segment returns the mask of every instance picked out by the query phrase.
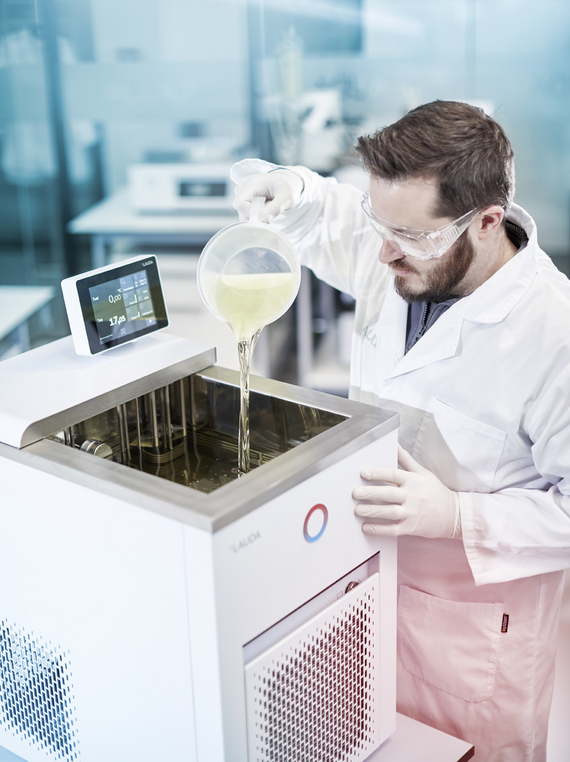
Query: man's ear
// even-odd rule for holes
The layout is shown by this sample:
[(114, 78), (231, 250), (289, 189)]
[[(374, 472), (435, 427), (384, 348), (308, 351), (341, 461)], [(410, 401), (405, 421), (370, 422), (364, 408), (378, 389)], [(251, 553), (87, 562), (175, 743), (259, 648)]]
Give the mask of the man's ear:
[(475, 221), (477, 226), (476, 229), (476, 234), (479, 240), (482, 240), (492, 235), (498, 229), (502, 222), (505, 215), (504, 209), (498, 205), (494, 205), (483, 210), (478, 216)]

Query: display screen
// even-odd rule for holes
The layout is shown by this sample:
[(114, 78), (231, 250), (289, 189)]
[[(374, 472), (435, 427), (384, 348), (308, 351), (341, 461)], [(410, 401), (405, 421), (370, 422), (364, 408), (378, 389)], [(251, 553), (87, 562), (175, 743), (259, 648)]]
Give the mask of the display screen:
[(192, 181), (188, 180), (179, 182), (179, 195), (182, 197), (223, 197), (227, 194), (226, 182), (200, 181)]
[(77, 286), (91, 352), (96, 353), (167, 326), (166, 311), (155, 257), (149, 257), (77, 281)]

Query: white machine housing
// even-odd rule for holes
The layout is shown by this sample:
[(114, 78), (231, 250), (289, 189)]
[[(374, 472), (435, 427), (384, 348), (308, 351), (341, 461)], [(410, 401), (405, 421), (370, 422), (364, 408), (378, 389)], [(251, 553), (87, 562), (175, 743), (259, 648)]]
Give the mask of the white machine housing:
[(92, 358), (76, 356), (70, 337), (2, 362), (0, 380), (0, 745), (32, 762), (55, 760), (94, 762), (235, 762), (373, 760), (377, 748), (395, 729), (396, 541), (363, 535), (350, 493), (364, 464), (397, 464), (397, 414), (260, 378), (252, 378), (251, 392), (339, 413), (345, 420), (209, 494), (67, 447), (47, 435), (178, 380), (194, 376), (203, 384), (238, 385), (237, 374), (214, 366), (215, 348), (160, 332)]
[(196, 212), (224, 212), (233, 211), (233, 183), (230, 177), (231, 164), (175, 163), (171, 164), (145, 163), (128, 166), (128, 182), (131, 208), (141, 213)]

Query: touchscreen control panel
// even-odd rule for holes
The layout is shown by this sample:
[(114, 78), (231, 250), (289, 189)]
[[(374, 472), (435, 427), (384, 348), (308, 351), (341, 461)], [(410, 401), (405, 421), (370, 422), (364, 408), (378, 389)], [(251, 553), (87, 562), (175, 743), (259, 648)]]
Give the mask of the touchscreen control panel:
[(168, 322), (156, 257), (148, 256), (108, 266), (61, 281), (68, 316), (76, 350), (80, 354), (96, 354), (165, 327)]

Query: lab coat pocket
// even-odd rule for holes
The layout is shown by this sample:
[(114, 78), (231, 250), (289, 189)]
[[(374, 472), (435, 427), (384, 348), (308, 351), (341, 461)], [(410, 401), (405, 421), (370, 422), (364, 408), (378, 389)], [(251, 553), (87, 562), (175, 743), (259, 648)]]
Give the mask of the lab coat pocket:
[(496, 471), (506, 442), (506, 432), (472, 418), (442, 402), (432, 396), (420, 426), (412, 455), (423, 465), (437, 475), (449, 488), (462, 491), (492, 492)]
[(501, 628), (504, 606), (500, 603), (469, 603), (444, 600), (402, 585), (400, 589), (398, 612), (398, 649), (401, 660), (406, 670), (440, 690), (466, 701), (475, 703), (485, 700), (493, 694), (501, 634)]

